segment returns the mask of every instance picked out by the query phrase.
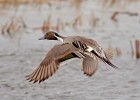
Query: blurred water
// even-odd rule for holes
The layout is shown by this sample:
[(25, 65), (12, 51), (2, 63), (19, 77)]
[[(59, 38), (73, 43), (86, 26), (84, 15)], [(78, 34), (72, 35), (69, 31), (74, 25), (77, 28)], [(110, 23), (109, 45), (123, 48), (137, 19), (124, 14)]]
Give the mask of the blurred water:
[[(118, 15), (119, 22), (117, 23), (113, 22), (110, 17), (113, 12), (117, 10), (121, 10), (122, 8), (117, 8), (110, 9), (99, 5), (91, 1), (81, 4), (80, 11), (75, 10), (76, 8), (67, 7), (68, 3), (64, 2), (61, 4), (64, 6), (60, 7), (54, 6), (50, 7), (44, 4), (40, 8), (29, 5), (20, 5), (17, 15), (23, 15), (23, 17), (26, 21), (28, 28), (17, 34), (16, 38), (10, 39), (1, 35), (0, 36), (0, 97), (3, 100), (66, 100), (127, 100), (140, 100), (140, 60), (132, 57), (130, 53), (131, 51), (129, 41), (130, 40), (140, 39), (140, 24), (138, 23), (139, 17), (132, 17), (125, 15)], [(52, 14), (52, 25), (55, 24), (56, 18), (60, 17), (66, 21), (71, 21), (74, 16), (82, 15), (83, 23), (81, 27), (77, 27), (77, 29), (73, 29), (73, 27), (67, 27), (66, 26), (64, 30), (60, 30), (60, 34), (65, 36), (72, 35), (79, 35), (88, 37), (97, 41), (102, 47), (106, 49), (110, 43), (114, 47), (119, 47), (122, 51), (122, 55), (117, 57), (117, 55), (113, 61), (113, 63), (121, 69), (118, 70), (114, 69), (104, 63), (100, 63), (97, 72), (91, 77), (85, 76), (81, 70), (81, 60), (75, 60), (71, 63), (62, 66), (52, 77), (40, 84), (34, 84), (30, 83), (26, 80), (25, 76), (31, 73), (40, 63), (46, 54), (53, 46), (60, 42), (54, 41), (38, 41), (38, 38), (42, 36), (41, 31), (35, 31), (31, 29), (34, 27), (42, 26), (43, 20), (47, 18), (48, 14)], [(88, 20), (87, 16), (90, 15), (90, 9), (93, 9), (95, 15), (101, 20), (95, 28), (88, 26), (86, 21)], [(12, 8), (7, 10), (0, 10), (6, 13), (4, 14), (6, 15), (0, 16), (0, 22), (4, 23), (8, 20), (8, 16), (12, 16), (13, 12), (14, 12)], [(140, 14), (139, 9), (140, 2), (136, 4), (134, 4), (127, 6), (122, 10), (134, 11)], [(20, 47), (17, 42), (21, 35)]]

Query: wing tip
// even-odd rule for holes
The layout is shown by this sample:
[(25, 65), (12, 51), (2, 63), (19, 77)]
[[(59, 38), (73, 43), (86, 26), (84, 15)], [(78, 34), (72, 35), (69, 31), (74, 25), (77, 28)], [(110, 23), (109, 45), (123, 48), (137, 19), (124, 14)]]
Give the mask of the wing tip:
[(86, 76), (91, 77), (93, 74), (84, 73)]

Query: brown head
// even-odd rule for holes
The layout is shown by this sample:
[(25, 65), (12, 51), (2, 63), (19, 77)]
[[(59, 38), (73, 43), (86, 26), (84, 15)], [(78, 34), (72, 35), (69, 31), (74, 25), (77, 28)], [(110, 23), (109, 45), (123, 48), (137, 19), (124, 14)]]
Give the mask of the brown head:
[(45, 39), (52, 40), (56, 40), (58, 39), (54, 36), (58, 36), (59, 35), (55, 32), (51, 31), (47, 32), (43, 37), (39, 38), (39, 40), (44, 40)]

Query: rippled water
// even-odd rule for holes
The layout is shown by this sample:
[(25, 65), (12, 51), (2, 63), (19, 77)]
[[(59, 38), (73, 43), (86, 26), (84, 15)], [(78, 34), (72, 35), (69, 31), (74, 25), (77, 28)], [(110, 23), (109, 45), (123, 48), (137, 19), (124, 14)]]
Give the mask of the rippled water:
[[(59, 42), (53, 41), (39, 41), (38, 38), (42, 36), (41, 31), (35, 31), (30, 28), (42, 25), (42, 20), (44, 20), (48, 13), (53, 13), (53, 12), (58, 14), (62, 13), (65, 14), (61, 17), (67, 17), (63, 20), (71, 20), (71, 16), (76, 16), (75, 8), (71, 9), (64, 6), (65, 9), (60, 8), (56, 10), (56, 7), (49, 8), (44, 4), (40, 9), (42, 10), (34, 9), (28, 5), (25, 9), (24, 4), (20, 9), (18, 14), (23, 15), (29, 28), (21, 32), (22, 36), (21, 35), (20, 47), (18, 44), (18, 36), (12, 39), (7, 38), (0, 35), (0, 97), (3, 100), (94, 100), (140, 100), (140, 60), (135, 58), (131, 57), (129, 40), (140, 39), (140, 24), (138, 23), (139, 17), (132, 17), (125, 15), (120, 15), (117, 17), (120, 22), (116, 23), (110, 20), (110, 16), (114, 10), (115, 11), (120, 8), (109, 9), (105, 9), (101, 7), (97, 7), (95, 3), (90, 2), (82, 5), (81, 9), (86, 9), (80, 11), (83, 15), (84, 22), (86, 23), (86, 17), (89, 13), (89, 9), (93, 8), (95, 13), (105, 24), (104, 26), (96, 27), (94, 30), (87, 28), (86, 30), (86, 24), (76, 30), (72, 28), (67, 27), (59, 33), (65, 36), (72, 35), (80, 35), (85, 36), (91, 38), (95, 40), (105, 49), (111, 44), (114, 48), (117, 47), (121, 48), (122, 52), (122, 56), (116, 56), (113, 63), (120, 68), (117, 70), (101, 62), (97, 71), (92, 77), (85, 76), (81, 70), (81, 60), (75, 59), (72, 63), (68, 63), (59, 68), (59, 69), (52, 77), (40, 84), (36, 84), (30, 83), (26, 80), (25, 76), (31, 73), (40, 63), (49, 49)], [(127, 7), (123, 9), (129, 11), (134, 11), (140, 14), (139, 10), (140, 4), (133, 4)], [(1, 17), (0, 21), (4, 23), (8, 18), (3, 17), (12, 15), (13, 10), (9, 10)], [(66, 11), (70, 10), (71, 14)], [(55, 19), (55, 15), (54, 17), (51, 19)], [(95, 7), (91, 6), (94, 5)], [(26, 12), (19, 12), (24, 11)], [(48, 9), (50, 10), (44, 10)]]

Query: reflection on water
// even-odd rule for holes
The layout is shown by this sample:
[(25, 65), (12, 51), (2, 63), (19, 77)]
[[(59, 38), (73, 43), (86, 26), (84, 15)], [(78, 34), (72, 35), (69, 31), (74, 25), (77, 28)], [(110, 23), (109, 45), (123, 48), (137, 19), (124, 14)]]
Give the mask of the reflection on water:
[[(0, 35), (0, 97), (4, 100), (44, 100), (48, 99), (53, 100), (91, 100), (95, 99), (96, 100), (139, 100), (140, 96), (140, 80), (139, 76), (140, 66), (139, 68), (140, 63), (139, 59), (132, 58), (130, 53), (131, 51), (129, 40), (139, 39), (140, 35), (140, 30), (138, 20), (140, 19), (137, 17), (132, 17), (125, 15), (117, 15), (118, 22), (117, 23), (111, 20), (110, 17), (115, 10), (122, 8), (115, 8), (110, 9), (96, 4), (95, 2), (90, 1), (82, 4), (79, 11), (72, 7), (67, 7), (67, 2), (63, 2), (60, 8), (55, 5), (50, 7), (44, 4), (38, 8), (30, 5), (21, 5), (17, 13), (17, 17), (21, 15), (27, 26), (27, 28), (19, 31), (14, 37), (10, 38)], [(84, 75), (81, 69), (81, 60), (75, 60), (71, 63), (66, 64), (61, 67), (52, 77), (40, 84), (34, 84), (30, 83), (26, 80), (25, 76), (32, 72), (40, 63), (49, 49), (59, 42), (53, 41), (38, 41), (38, 38), (42, 36), (42, 31), (38, 30), (34, 30), (34, 28), (42, 26), (43, 21), (47, 19), (50, 14), (51, 16), (51, 26), (56, 26), (57, 18), (60, 18), (63, 22), (68, 24), (67, 25), (59, 29), (59, 33), (65, 36), (72, 35), (80, 35), (91, 38), (97, 41), (102, 47), (106, 49), (110, 44), (113, 48), (118, 47), (122, 50), (122, 55), (114, 57), (113, 63), (121, 69), (116, 70), (107, 65), (100, 63), (97, 72), (90, 78)], [(14, 13), (14, 9), (1, 9), (0, 12), (4, 12), (5, 15), (0, 16), (1, 25), (3, 25), (9, 18)], [(140, 14), (139, 12), (140, 3), (127, 7), (127, 5), (124, 10), (136, 12)], [(90, 18), (92, 18), (91, 13), (96, 15), (96, 19), (98, 19), (95, 26), (89, 25)], [(82, 23), (80, 26), (80, 18), (74, 27), (70, 22), (74, 22), (74, 18), (79, 18), (76, 16), (81, 16)], [(94, 21), (94, 18), (91, 20)]]

